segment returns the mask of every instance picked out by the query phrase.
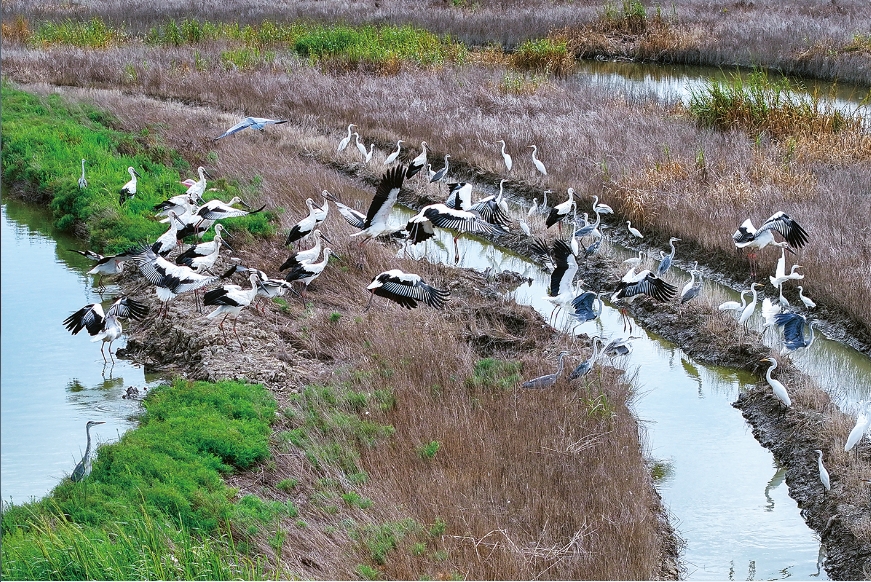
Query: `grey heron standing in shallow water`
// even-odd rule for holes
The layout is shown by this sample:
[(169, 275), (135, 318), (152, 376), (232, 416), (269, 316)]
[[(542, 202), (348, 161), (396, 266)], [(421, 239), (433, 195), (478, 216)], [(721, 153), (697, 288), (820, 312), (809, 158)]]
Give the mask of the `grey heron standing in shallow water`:
[(671, 237), (669, 241), (671, 251), (669, 255), (664, 255), (657, 269), (657, 276), (661, 277), (667, 273), (671, 266), (674, 257), (676, 252), (674, 242), (682, 240), (676, 237)]
[(70, 477), (73, 482), (78, 482), (82, 480), (91, 473), (91, 441), (90, 428), (93, 426), (106, 423), (103, 421), (88, 421), (86, 425), (87, 445), (83, 456), (81, 460), (74, 469)]
[(521, 388), (540, 389), (552, 387), (556, 382), (563, 371), (564, 367), (564, 357), (570, 353), (567, 351), (561, 351), (558, 357), (558, 365), (555, 373), (531, 379), (521, 384)]

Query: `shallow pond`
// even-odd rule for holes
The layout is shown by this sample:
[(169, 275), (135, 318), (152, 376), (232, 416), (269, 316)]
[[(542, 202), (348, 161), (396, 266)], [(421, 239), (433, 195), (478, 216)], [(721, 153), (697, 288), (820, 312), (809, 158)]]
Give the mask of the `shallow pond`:
[[(2, 441), (0, 480), (3, 501), (20, 503), (44, 496), (64, 477), (70, 474), (83, 453), (86, 444), (85, 425), (88, 420), (101, 420), (106, 422), (91, 429), (92, 439), (101, 443), (117, 440), (122, 433), (134, 425), (133, 417), (141, 408), (137, 401), (122, 399), (128, 386), (143, 388), (156, 378), (146, 378), (141, 368), (119, 359), (114, 365), (104, 365), (99, 343), (91, 343), (86, 330), (73, 337), (64, 327), (63, 320), (84, 305), (102, 300), (91, 286), (91, 277), (85, 274), (92, 266), (92, 261), (64, 249), (81, 247), (82, 243), (54, 231), (49, 213), (5, 198), (2, 205), (2, 261), (2, 306), (0, 328), (2, 343), (0, 434)], [(103, 296), (105, 305), (118, 294), (118, 287), (108, 286)], [(113, 349), (124, 345), (123, 338), (113, 344)]]

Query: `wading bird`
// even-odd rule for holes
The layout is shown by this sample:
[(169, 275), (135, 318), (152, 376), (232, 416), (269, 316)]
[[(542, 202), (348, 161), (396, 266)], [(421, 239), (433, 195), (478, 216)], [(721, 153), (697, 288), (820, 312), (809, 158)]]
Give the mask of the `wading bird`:
[(324, 206), (317, 205), (311, 198), (307, 198), (305, 202), (309, 212), (307, 216), (294, 225), (289, 232), (285, 242), (286, 246), (291, 244), (306, 237), (315, 230), (326, 217), (328, 213), (328, 203), (325, 199), (332, 195), (325, 190), (321, 193), (325, 198)]
[(449, 164), (448, 159), (451, 155), (447, 153), (444, 157), (444, 166), (439, 170), (435, 172), (428, 182), (435, 183), (442, 182), (446, 177), (447, 173), (449, 170)]
[(262, 131), (266, 125), (275, 124), (282, 124), (287, 122), (289, 120), (250, 117), (246, 117), (213, 140), (216, 141), (230, 135), (234, 134), (247, 128), (249, 128)]
[[(694, 269), (690, 271), (691, 279), (683, 288), (680, 295), (680, 303), (682, 304), (687, 302), (696, 297), (700, 294), (703, 283), (702, 279), (702, 275), (700, 271)], [(700, 277), (696, 284), (695, 277), (697, 275)]]
[(761, 362), (768, 362), (771, 364), (766, 373), (766, 379), (773, 391), (775, 397), (783, 403), (787, 407), (791, 407), (791, 401), (787, 391), (783, 384), (777, 380), (771, 377), (772, 371), (777, 367), (778, 363), (776, 359), (772, 358), (762, 358)]
[(78, 185), (80, 189), (85, 189), (88, 185), (85, 175), (85, 166), (86, 160), (82, 158), (81, 163), (81, 167), (82, 169), (80, 178), (78, 180)]
[(740, 303), (736, 301), (727, 301), (719, 305), (718, 308), (721, 311), (742, 311), (746, 305), (746, 299), (745, 295), (751, 292), (749, 289), (741, 290), (741, 296), (740, 294), (741, 301)]
[(168, 213), (169, 222), (168, 223), (169, 228), (166, 232), (159, 236), (157, 240), (152, 244), (152, 250), (165, 258), (171, 251), (177, 247), (180, 238), (179, 234), (179, 230), (183, 229), (186, 225), (178, 216), (174, 211), (170, 210)]
[(573, 188), (569, 187), (567, 191), (568, 195), (568, 200), (554, 206), (551, 210), (546, 220), (546, 227), (549, 228), (553, 225), (559, 223), (559, 229), (561, 234), (561, 221), (570, 214), (570, 213), (575, 206), (574, 196), (575, 192)]
[(63, 322), (67, 330), (76, 335), (83, 329), (87, 329), (92, 342), (102, 341), (101, 348), (101, 354), (106, 362), (104, 349), (108, 342), (110, 358), (114, 364), (113, 354), (111, 350), (112, 343), (122, 335), (120, 319), (129, 318), (140, 320), (148, 313), (148, 307), (125, 296), (121, 296), (104, 312), (101, 303), (89, 304), (67, 317)]
[(508, 172), (510, 173), (513, 165), (512, 159), (510, 155), (504, 150), (506, 146), (505, 141), (501, 139), (494, 143), (501, 143), (501, 153)]
[(421, 171), (427, 164), (427, 141), (421, 141), (421, 153), (411, 161), (407, 169), (406, 176), (409, 179)]
[(74, 469), (70, 477), (71, 481), (76, 482), (80, 482), (91, 473), (92, 464), (91, 453), (91, 442), (90, 427), (105, 423), (105, 421), (88, 421), (86, 424), (86, 430), (87, 442), (85, 451), (83, 457)]
[(243, 308), (251, 304), (257, 294), (260, 276), (256, 273), (252, 273), (249, 277), (252, 289), (244, 289), (237, 285), (223, 285), (205, 293), (203, 304), (217, 307), (205, 317), (212, 319), (224, 313), (224, 317), (218, 327), (223, 334), (225, 346), (227, 343), (227, 338), (223, 326), (226, 319), (230, 314), (234, 315), (233, 326), (233, 331), (239, 343), (240, 350), (244, 352), (244, 347), (237, 333), (236, 324), (239, 316)]
[(752, 301), (747, 304), (742, 311), (738, 321), (739, 324), (744, 326), (745, 332), (747, 331), (747, 322), (753, 314), (756, 308), (758, 296), (756, 289), (757, 286), (761, 287), (761, 284), (755, 282), (751, 285)]
[(457, 210), (450, 208), (443, 204), (432, 204), (422, 208), (419, 213), (407, 221), (405, 229), (409, 234), (408, 239), (412, 245), (428, 240), (434, 236), (434, 227), (445, 228), (458, 231), (454, 238), (455, 262), (459, 262), (458, 239), (460, 235), (465, 232), (479, 234), (487, 234), (498, 236), (505, 232), (502, 228), (486, 222), (476, 213), (469, 211)]
[(657, 268), (657, 275), (661, 277), (665, 275), (671, 267), (676, 251), (674, 243), (682, 239), (675, 237), (671, 237), (669, 241), (671, 251), (669, 255), (663, 255), (663, 256)]
[(638, 257), (632, 257), (623, 261), (623, 264), (632, 267), (636, 268), (640, 266), (644, 259), (645, 253), (643, 250), (638, 250)]
[(319, 262), (310, 262), (304, 263), (289, 271), (285, 277), (285, 280), (292, 283), (294, 281), (301, 281), (304, 285), (301, 295), (304, 300), (308, 285), (321, 274), (328, 263), (331, 253), (338, 258), (340, 258), (338, 254), (334, 253), (328, 246), (323, 251), (324, 259)]
[(598, 203), (598, 196), (594, 195), (593, 200), (592, 208), (594, 212), (601, 214), (614, 214), (613, 208), (608, 205), (603, 203)]
[(552, 320), (557, 310), (573, 302), (577, 294), (574, 278), (578, 271), (578, 265), (576, 257), (572, 251), (570, 245), (565, 240), (557, 239), (550, 248), (543, 240), (539, 239), (532, 243), (532, 252), (541, 257), (547, 257), (554, 266), (547, 291), (548, 295), (547, 300), (555, 306), (549, 318)]
[(219, 200), (212, 200), (208, 202), (196, 212), (199, 222), (197, 226), (201, 225), (203, 221), (208, 220), (216, 221), (222, 219), (244, 216), (261, 212), (265, 207), (265, 205), (258, 209), (254, 210), (244, 210), (235, 208), (231, 205), (238, 203), (242, 205), (246, 208), (250, 208), (240, 197), (236, 196), (226, 203)]
[(401, 139), (397, 141), (397, 148), (395, 151), (388, 155), (384, 162), (385, 166), (392, 164), (397, 160), (401, 150), (401, 144), (404, 142)]
[(378, 185), (374, 196), (358, 233), (353, 233), (351, 237), (359, 238), (361, 245), (367, 241), (377, 237), (388, 231), (388, 223), (390, 215), (397, 199), (406, 175), (406, 168), (401, 164), (384, 172)]
[(317, 228), (312, 233), (315, 243), (311, 248), (299, 251), (293, 254), (279, 267), (279, 271), (283, 271), (289, 269), (294, 269), (303, 263), (315, 261), (320, 257), (322, 247), (321, 238), (329, 243), (329, 239)]
[(206, 177), (208, 175), (203, 167), (199, 166), (197, 170), (199, 178), (200, 179), (192, 184), (185, 193), (189, 199), (198, 204), (203, 203), (202, 196), (206, 192), (207, 182)]
[(374, 143), (370, 144), (370, 149), (367, 151), (365, 144), (360, 142), (360, 138), (359, 134), (355, 132), (354, 134), (355, 138), (355, 144), (358, 150), (361, 154), (363, 163), (366, 164), (370, 161), (374, 150)]
[(137, 177), (141, 177), (135, 169), (131, 166), (126, 169), (132, 178), (119, 189), (119, 204), (122, 205), (128, 200), (133, 198), (137, 191)]
[(97, 275), (98, 279), (96, 285), (99, 290), (106, 289), (102, 284), (102, 276), (120, 274), (123, 270), (123, 263), (133, 257), (137, 251), (137, 246), (118, 254), (110, 256), (104, 256), (89, 250), (84, 251), (73, 249), (68, 249), (69, 251), (78, 253), (96, 262), (95, 266), (86, 273), (90, 275)]
[(857, 415), (855, 426), (851, 431), (845, 443), (844, 451), (849, 452), (862, 438), (868, 430), (871, 423), (871, 401), (866, 401)]
[(600, 339), (597, 335), (592, 338), (592, 344), (593, 350), (590, 358), (582, 362), (573, 370), (569, 376), (569, 380), (574, 380), (587, 374), (592, 368), (599, 355), (599, 351), (598, 351)]
[(629, 355), (632, 351), (632, 345), (630, 341), (637, 338), (631, 336), (628, 338), (617, 338), (613, 339), (606, 344), (602, 350), (602, 355), (612, 358)]
[(797, 286), (798, 291), (799, 293), (799, 297), (802, 302), (808, 310), (812, 309), (816, 307), (816, 303), (812, 299), (808, 297), (803, 294), (803, 286)]
[(631, 226), (631, 221), (627, 221), (627, 226), (629, 233), (633, 236), (637, 238), (642, 239), (644, 238), (641, 232), (637, 229)]
[(536, 168), (541, 174), (545, 176), (547, 175), (547, 171), (544, 164), (537, 158), (537, 145), (531, 145), (526, 147), (533, 149), (532, 155), (532, 159), (533, 163)]
[(575, 297), (571, 302), (573, 310), (571, 316), (578, 320), (581, 324), (595, 319), (601, 315), (603, 308), (603, 303), (600, 296), (606, 292), (601, 290), (598, 294), (592, 291), (587, 291)]
[(781, 312), (781, 307), (773, 302), (767, 297), (762, 300), (761, 312), (764, 320), (764, 328), (768, 328), (776, 325), (775, 317)]
[(567, 351), (561, 351), (558, 356), (558, 365), (555, 373), (531, 379), (522, 383), (521, 388), (538, 389), (548, 388), (554, 386), (560, 375), (562, 374), (564, 366), (564, 357), (570, 353)]
[(181, 265), (185, 265), (200, 273), (207, 271), (214, 265), (217, 260), (222, 245), (233, 251), (232, 247), (225, 241), (222, 235), (224, 228), (221, 224), (215, 225), (215, 234), (212, 241), (200, 243), (192, 246), (184, 252), (178, 255), (175, 260), (176, 264)]
[[(238, 264), (231, 267), (219, 278), (224, 279), (231, 277), (234, 273), (238, 272), (242, 273), (249, 272), (256, 274), (259, 280), (256, 295), (262, 297), (266, 298), (267, 302), (276, 297), (283, 296), (286, 291), (290, 290), (295, 293), (293, 289), (292, 284), (283, 280), (270, 278), (265, 272), (258, 269), (249, 268)], [(255, 303), (255, 308), (261, 313), (265, 313), (264, 309), (258, 309)]]
[[(611, 303), (616, 303), (619, 299), (629, 303), (640, 295), (647, 295), (659, 301), (671, 301), (675, 297), (676, 287), (659, 278), (649, 270), (644, 270), (636, 274), (633, 267), (621, 280), (610, 299)], [(620, 307), (620, 311), (624, 321), (624, 332), (629, 327), (631, 334), (631, 327), (624, 307)]]
[(156, 294), (163, 303), (162, 309), (164, 319), (168, 312), (168, 302), (176, 296), (185, 292), (197, 290), (217, 280), (218, 276), (208, 276), (197, 273), (187, 266), (175, 265), (152, 251), (150, 247), (145, 246), (131, 259), (136, 263), (139, 270), (156, 288)]
[[(793, 252), (790, 246), (798, 248), (804, 246), (808, 240), (808, 236), (805, 230), (785, 213), (779, 211), (767, 219), (758, 230), (754, 227), (751, 219), (747, 219), (736, 231), (732, 237), (737, 249), (747, 248), (759, 250), (770, 244)], [(750, 253), (751, 265), (751, 276), (755, 277), (756, 269), (755, 261), (756, 251)], [(774, 230), (784, 237), (785, 241), (779, 243), (774, 240)]]
[[(784, 344), (780, 355), (785, 355), (802, 348), (809, 348), (812, 344), (815, 338), (813, 327), (817, 322), (815, 320), (808, 322), (806, 318), (798, 313), (790, 312), (783, 312), (774, 316), (774, 321), (776, 325), (783, 328), (784, 340)], [(806, 324), (809, 331), (809, 336), (805, 339), (804, 332), (804, 328)]]
[(369, 302), (364, 311), (368, 311), (375, 295), (389, 299), (408, 309), (416, 308), (418, 300), (432, 307), (441, 309), (450, 298), (450, 291), (440, 290), (425, 283), (418, 274), (406, 273), (398, 269), (392, 269), (376, 275), (366, 289), (371, 293)]
[(356, 127), (355, 124), (349, 124), (347, 131), (347, 136), (342, 139), (339, 143), (336, 151), (338, 153), (344, 150), (349, 145), (352, 135), (352, 128)]
[(826, 491), (830, 491), (831, 487), (830, 482), (830, 477), (828, 472), (823, 463), (823, 455), (822, 451), (818, 449), (813, 451), (818, 454), (818, 464), (820, 480), (824, 487)]

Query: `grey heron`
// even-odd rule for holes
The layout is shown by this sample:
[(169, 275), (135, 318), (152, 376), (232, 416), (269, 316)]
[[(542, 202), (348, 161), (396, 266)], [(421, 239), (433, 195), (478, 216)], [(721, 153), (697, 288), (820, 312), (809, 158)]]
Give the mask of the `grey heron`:
[[(680, 303), (682, 304), (687, 302), (698, 296), (701, 292), (703, 283), (702, 278), (702, 273), (696, 269), (690, 270), (691, 280), (683, 288), (680, 294)], [(696, 283), (695, 278), (697, 274), (699, 278), (698, 283)]]
[(81, 158), (81, 167), (82, 169), (80, 178), (78, 180), (78, 185), (80, 189), (85, 189), (88, 185), (85, 175), (85, 166), (86, 160)]
[(91, 442), (90, 427), (105, 423), (105, 421), (87, 421), (86, 426), (87, 443), (83, 457), (74, 469), (70, 477), (71, 481), (76, 482), (80, 482), (91, 473), (92, 464), (91, 455)]
[(449, 170), (449, 165), (448, 158), (451, 157), (449, 153), (444, 156), (444, 166), (440, 170), (436, 171), (434, 175), (430, 178), (429, 183), (437, 183), (443, 181), (446, 177), (447, 173)]
[(603, 308), (603, 304), (601, 297), (606, 291), (601, 291), (597, 293), (592, 291), (587, 291), (575, 297), (570, 303), (574, 311), (570, 314), (581, 323), (593, 320), (597, 318), (601, 315)]
[(591, 356), (586, 360), (580, 363), (569, 375), (569, 379), (573, 380), (585, 375), (591, 370), (595, 362), (599, 356), (599, 345), (600, 339), (597, 335), (592, 338), (592, 346), (593, 348)]
[[(784, 344), (780, 355), (784, 355), (802, 348), (809, 348), (814, 341), (815, 337), (813, 327), (817, 322), (814, 320), (808, 322), (806, 318), (798, 313), (790, 312), (782, 312), (774, 316), (774, 321), (776, 325), (783, 328), (784, 340)], [(809, 331), (807, 339), (804, 334), (804, 327), (807, 326)]]
[(246, 117), (213, 140), (216, 141), (250, 127), (252, 129), (258, 130), (262, 131), (266, 125), (275, 124), (282, 124), (287, 122), (289, 120), (279, 119), (262, 118), (252, 117)]
[(674, 242), (680, 241), (682, 239), (675, 237), (671, 237), (669, 241), (671, 250), (670, 254), (663, 256), (657, 268), (657, 275), (661, 277), (667, 273), (671, 266), (676, 252)]
[(561, 351), (558, 356), (558, 365), (555, 373), (534, 378), (524, 382), (521, 385), (522, 388), (533, 389), (539, 389), (548, 388), (554, 386), (556, 382), (562, 373), (564, 368), (564, 357), (571, 352), (565, 351)]

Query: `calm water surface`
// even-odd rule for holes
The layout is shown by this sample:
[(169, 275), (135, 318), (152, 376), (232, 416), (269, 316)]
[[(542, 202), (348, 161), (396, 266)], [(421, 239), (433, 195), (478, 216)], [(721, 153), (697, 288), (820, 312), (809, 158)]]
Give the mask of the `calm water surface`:
[[(49, 214), (5, 198), (2, 204), (2, 276), (2, 303), (0, 329), (2, 336), (2, 358), (0, 362), (0, 440), (2, 447), (0, 458), (0, 490), (3, 501), (20, 503), (44, 496), (64, 477), (70, 474), (83, 453), (86, 444), (85, 425), (88, 420), (101, 420), (106, 422), (91, 429), (92, 438), (101, 443), (114, 441), (135, 423), (131, 417), (139, 411), (139, 403), (120, 398), (131, 385), (141, 389), (149, 384), (141, 368), (117, 358), (114, 366), (104, 365), (99, 342), (92, 344), (86, 330), (73, 337), (64, 327), (63, 320), (81, 307), (102, 300), (91, 288), (90, 276), (84, 275), (93, 262), (65, 248), (83, 248), (80, 242), (53, 231)], [(117, 287), (109, 286), (103, 295), (105, 308), (118, 293)], [(124, 345), (123, 338), (113, 343), (113, 349)]]

